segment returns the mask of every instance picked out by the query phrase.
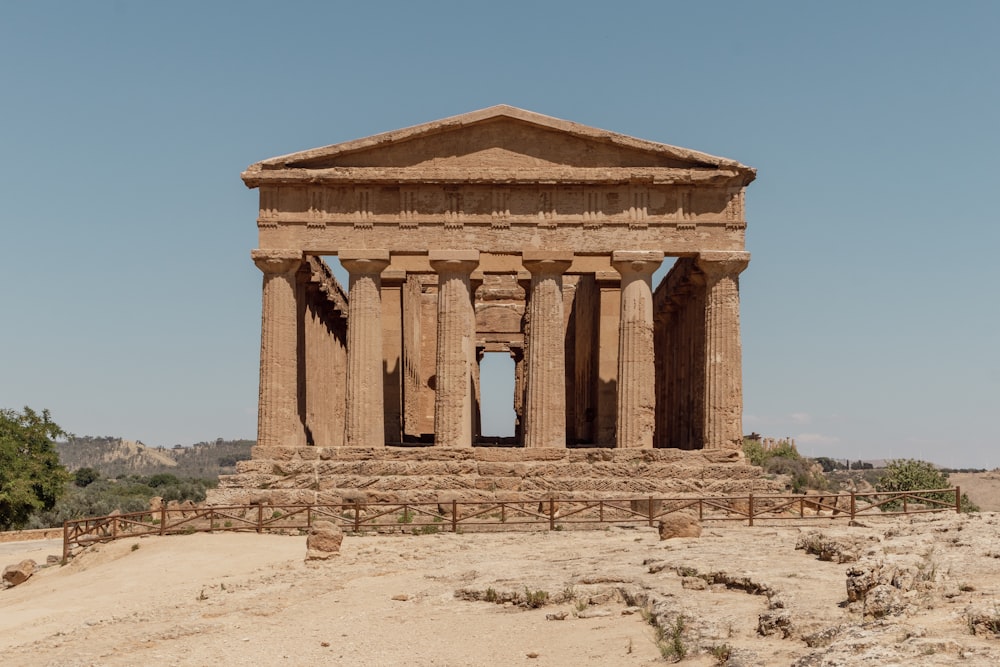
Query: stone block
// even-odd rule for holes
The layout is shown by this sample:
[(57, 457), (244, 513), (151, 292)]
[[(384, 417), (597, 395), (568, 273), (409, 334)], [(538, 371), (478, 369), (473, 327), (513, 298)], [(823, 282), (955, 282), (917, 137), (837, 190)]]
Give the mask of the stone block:
[(330, 521), (315, 521), (307, 538), (307, 549), (306, 560), (325, 560), (339, 554), (344, 535), (339, 526)]
[(255, 446), (251, 450), (252, 460), (274, 460), (278, 461), (285, 460), (291, 460), (295, 458), (296, 452), (295, 448)]
[(2, 579), (9, 586), (16, 586), (23, 583), (32, 576), (35, 571), (36, 565), (35, 561), (30, 559), (25, 559), (16, 564), (9, 565), (4, 570), (2, 574)]
[(700, 537), (701, 533), (701, 525), (696, 514), (692, 512), (684, 511), (679, 511), (667, 515), (661, 518), (658, 525), (660, 540), (664, 540), (676, 538)]

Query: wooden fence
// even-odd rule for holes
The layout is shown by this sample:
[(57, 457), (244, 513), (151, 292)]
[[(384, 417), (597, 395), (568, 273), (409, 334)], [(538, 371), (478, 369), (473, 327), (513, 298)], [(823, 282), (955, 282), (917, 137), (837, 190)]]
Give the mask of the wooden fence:
[(306, 531), (318, 520), (332, 521), (348, 532), (360, 533), (365, 531), (431, 533), (442, 531), (558, 530), (565, 527), (596, 528), (608, 524), (646, 524), (650, 526), (670, 514), (686, 510), (697, 514), (701, 521), (746, 521), (749, 526), (760, 520), (856, 519), (861, 516), (885, 516), (942, 511), (961, 511), (961, 491), (959, 486), (951, 489), (818, 495), (762, 495), (670, 498), (576, 499), (547, 498), (539, 500), (497, 501), (462, 501), (391, 503), (346, 502), (330, 505), (311, 504), (212, 506), (182, 509), (171, 508), (66, 521), (63, 526), (63, 559), (69, 558), (74, 550), (101, 542), (130, 537), (228, 531)]

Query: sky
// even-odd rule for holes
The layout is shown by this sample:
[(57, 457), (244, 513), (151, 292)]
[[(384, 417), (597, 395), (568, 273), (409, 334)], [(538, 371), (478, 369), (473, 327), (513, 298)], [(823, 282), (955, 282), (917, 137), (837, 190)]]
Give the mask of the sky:
[(866, 2), (424, 2), (52, 2), (0, 3), (0, 323), (0, 407), (50, 409), (55, 422), (76, 435), (112, 435), (165, 446), (256, 435), (261, 275), (248, 256), (256, 244), (256, 195), (238, 177), (249, 164), (273, 156), (358, 138), (503, 103), (619, 133), (732, 158), (759, 170), (747, 193), (749, 267), (740, 278), (744, 373), (744, 431), (795, 439), (804, 455), (857, 459), (916, 457), (955, 467), (1000, 467), (1000, 298), (995, 294), (1000, 226), (997, 157), (1000, 153), (1000, 2)]

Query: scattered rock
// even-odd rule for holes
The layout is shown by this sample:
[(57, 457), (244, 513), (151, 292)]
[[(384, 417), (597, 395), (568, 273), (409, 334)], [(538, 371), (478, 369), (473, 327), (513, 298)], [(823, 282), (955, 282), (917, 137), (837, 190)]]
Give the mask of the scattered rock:
[(407, 601), (409, 600), (409, 596), (405, 594), (399, 594), (392, 596), (391, 600), (398, 601)]
[(34, 560), (26, 559), (17, 564), (10, 565), (5, 568), (2, 575), (3, 580), (10, 586), (16, 586), (21, 584), (31, 577), (35, 570), (36, 564)]
[(700, 577), (694, 576), (686, 576), (681, 578), (681, 582), (682, 588), (689, 590), (707, 590), (708, 584), (705, 580)]
[(788, 638), (792, 632), (792, 628), (791, 617), (789, 613), (783, 611), (781, 612), (767, 612), (759, 616), (757, 632), (763, 636), (769, 636), (780, 632), (783, 638)]
[(665, 540), (674, 538), (695, 537), (700, 537), (701, 533), (701, 525), (696, 514), (689, 512), (676, 512), (664, 516), (659, 523), (659, 534), (660, 540)]
[(816, 648), (829, 645), (833, 640), (842, 630), (842, 626), (837, 625), (825, 628), (802, 637), (803, 641), (811, 648)]
[(879, 584), (867, 592), (864, 602), (864, 613), (875, 618), (880, 618), (901, 613), (905, 609), (906, 604), (899, 590), (891, 585)]
[(550, 613), (546, 614), (546, 620), (555, 621), (561, 621), (566, 619), (569, 613), (565, 611), (559, 611), (561, 612)]
[(329, 521), (315, 521), (307, 539), (307, 551), (306, 560), (325, 560), (338, 555), (344, 535), (339, 526)]
[(832, 537), (820, 531), (813, 530), (799, 537), (796, 544), (795, 548), (818, 556), (819, 560), (841, 563), (856, 562), (866, 546), (862, 541), (855, 538), (843, 537)]
[(577, 618), (595, 618), (611, 616), (611, 612), (606, 609), (584, 609), (577, 614)]

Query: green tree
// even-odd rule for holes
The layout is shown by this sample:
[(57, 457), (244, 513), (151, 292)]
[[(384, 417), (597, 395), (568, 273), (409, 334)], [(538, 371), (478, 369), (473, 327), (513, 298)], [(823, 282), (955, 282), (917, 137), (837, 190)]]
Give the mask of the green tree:
[(60, 463), (53, 440), (64, 434), (61, 428), (51, 420), (48, 409), (38, 413), (26, 406), (22, 412), (8, 409), (0, 409), (0, 529), (16, 528), (24, 525), (34, 511), (52, 509), (71, 477)]
[(97, 470), (87, 467), (77, 469), (73, 475), (75, 485), (82, 488), (86, 487), (96, 481), (100, 478), (100, 474)]
[[(944, 489), (950, 487), (949, 476), (929, 462), (912, 459), (897, 459), (889, 462), (875, 485), (876, 490), (882, 492), (894, 492)], [(962, 511), (967, 512), (979, 511), (979, 508), (968, 499), (967, 495), (963, 494), (961, 500)], [(930, 497), (943, 501), (949, 500), (947, 494), (932, 494)], [(898, 501), (884, 505), (888, 509), (897, 509)]]

